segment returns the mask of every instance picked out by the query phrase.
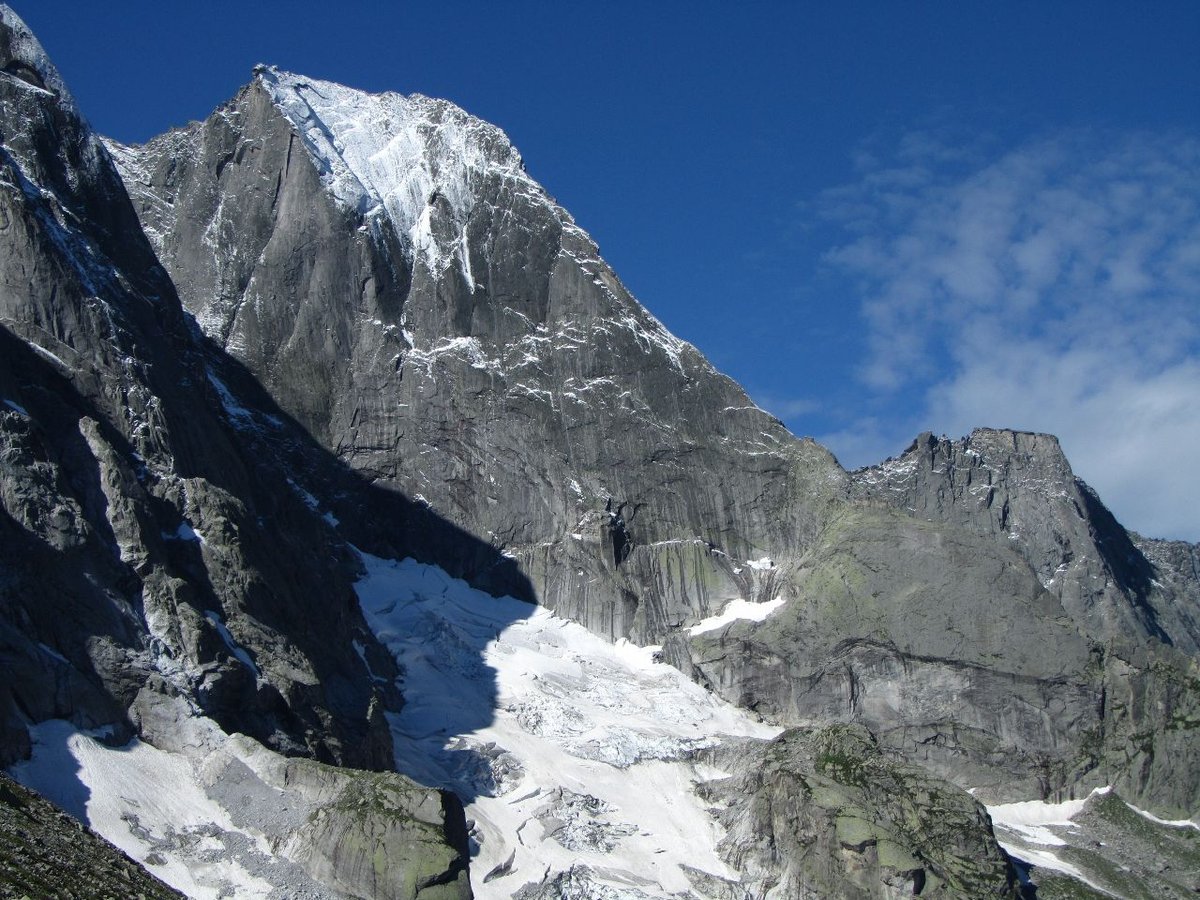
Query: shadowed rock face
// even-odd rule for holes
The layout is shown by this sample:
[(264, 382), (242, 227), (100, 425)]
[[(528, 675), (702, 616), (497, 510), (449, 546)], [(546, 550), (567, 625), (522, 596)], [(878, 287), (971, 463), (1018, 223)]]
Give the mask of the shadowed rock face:
[[(1200, 807), (1196, 767), (1171, 774), (1151, 747), (1185, 745), (1198, 645), (1194, 549), (1132, 539), (1073, 474), (1053, 437), (983, 429), (958, 442), (923, 435), (899, 460), (849, 474), (819, 445), (792, 437), (689, 346), (670, 336), (624, 289), (584, 232), (527, 174), (504, 134), (443, 101), (360, 92), (263, 68), (249, 86), (207, 120), (133, 148), (109, 144), (147, 232), (203, 330), (246, 364), (282, 407), (354, 470), (424, 501), (466, 530), (486, 537), (530, 577), (539, 600), (603, 635), (664, 644), (664, 656), (726, 697), (788, 723), (862, 722), (897, 750), (960, 782), (1006, 796), (1071, 791), (1072, 785), (1134, 779), (1133, 799), (1191, 811)], [(739, 598), (758, 602), (784, 598), (774, 616), (692, 636), (688, 628)], [(1145, 702), (1147, 692), (1169, 698), (1170, 715)]]
[[(128, 717), (134, 725), (155, 696), (181, 692), (228, 727), (255, 735), (280, 749), (373, 767), (390, 763), (390, 739), (378, 720), (386, 703), (353, 653), (328, 648), (329, 634), (346, 643), (364, 632), (350, 585), (357, 564), (318, 515), (307, 509), (278, 464), (252, 454), (230, 411), (237, 403), (219, 379), (220, 361), (190, 332), (170, 281), (153, 256), (106, 152), (64, 98), (5, 76), (0, 79), (0, 127), (6, 139), (0, 157), (5, 250), (0, 266), (0, 388), (6, 401), (0, 423), (3, 464), (4, 644), (16, 670), (29, 674), (5, 684), (10, 729), (14, 709), (34, 720), (71, 716), (85, 728)], [(13, 39), (8, 17), (0, 30)]]
[[(107, 151), (86, 126), (41, 47), (8, 7), (0, 5), (0, 460), (0, 726), (0, 765), (29, 754), (28, 724), (61, 717), (84, 729), (105, 727), (118, 745), (137, 732), (148, 742), (169, 745), (193, 722), (209, 716), (229, 733), (242, 732), (281, 752), (370, 770), (395, 766), (385, 713), (401, 708), (396, 666), (362, 619), (352, 585), (362, 570), (355, 550), (333, 526), (334, 505), (350, 518), (382, 517), (387, 535), (363, 543), (387, 551), (394, 539), (484, 583), (529, 595), (510, 563), (419, 505), (372, 487), (336, 460), (269, 400), (245, 369), (195, 329), (141, 228)], [(311, 843), (321, 848), (374, 839), (374, 828), (399, 841), (410, 831), (425, 848), (413, 855), (407, 896), (468, 896), (463, 815), (454, 798), (391, 775), (378, 822), (329, 814)], [(331, 868), (349, 884), (362, 867), (353, 855), (332, 851)]]

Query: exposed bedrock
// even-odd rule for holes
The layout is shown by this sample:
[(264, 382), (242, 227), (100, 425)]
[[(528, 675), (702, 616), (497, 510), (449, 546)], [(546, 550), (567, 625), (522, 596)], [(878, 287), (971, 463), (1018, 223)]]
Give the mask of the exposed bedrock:
[(718, 814), (727, 830), (719, 849), (754, 896), (775, 895), (804, 900), (828, 897), (898, 899), (914, 896), (977, 898), (1018, 896), (1015, 872), (994, 836), (986, 809), (966, 792), (918, 767), (887, 759), (865, 728), (840, 725), (817, 730), (792, 730), (764, 746), (733, 747), (716, 753), (713, 761), (732, 774), (705, 786), (705, 797), (721, 810)]
[[(689, 345), (674, 338), (628, 294), (583, 230), (528, 175), (504, 134), (444, 101), (360, 92), (263, 67), (249, 86), (208, 119), (136, 147), (110, 145), (148, 236), (206, 334), (239, 358), (283, 408), (355, 472), (404, 494), (482, 540), (529, 579), (538, 600), (607, 637), (664, 645), (664, 656), (729, 698), (785, 722), (862, 721), (891, 746), (970, 786), (1058, 794), (1150, 766), (1140, 800), (1194, 808), (1200, 774), (1162, 769), (1126, 745), (1129, 733), (1170, 744), (1178, 730), (1162, 710), (1135, 701), (1137, 726), (1112, 712), (1112, 683), (1130, 684), (1121, 660), (1136, 651), (1156, 660), (1139, 668), (1137, 696), (1167, 692), (1176, 706), (1191, 703), (1188, 671), (1200, 640), (1194, 551), (1129, 536), (1071, 471), (1054, 437), (985, 428), (957, 442), (923, 435), (897, 460), (849, 474), (815, 442), (794, 438)], [(762, 624), (745, 622), (692, 638), (687, 629), (738, 599), (785, 604)], [(481, 567), (454, 563), (450, 569), (481, 584)], [(365, 517), (345, 503), (351, 529)]]

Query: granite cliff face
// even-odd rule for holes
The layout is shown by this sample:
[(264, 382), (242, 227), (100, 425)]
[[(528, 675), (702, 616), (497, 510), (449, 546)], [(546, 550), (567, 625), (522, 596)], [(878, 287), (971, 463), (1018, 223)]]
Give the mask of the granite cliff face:
[[(1178, 550), (1158, 564), (1116, 523), (1092, 491), (1076, 480), (1053, 437), (983, 429), (958, 443), (922, 435), (900, 459), (850, 474), (817, 444), (793, 438), (689, 346), (671, 337), (628, 295), (582, 230), (527, 176), (504, 134), (441, 100), (362, 93), (264, 68), (240, 94), (208, 119), (135, 148), (111, 145), (144, 226), (200, 324), (259, 377), (281, 404), (351, 468), (420, 499), (515, 559), (531, 579), (539, 601), (609, 637), (665, 645), (665, 656), (727, 698), (789, 724), (861, 721), (893, 748), (956, 780), (1009, 798), (1122, 779), (1137, 799), (1189, 812), (1200, 802), (1195, 768), (1171, 775), (1149, 746), (1176, 747), (1174, 722), (1188, 720), (1198, 638), (1194, 575)], [(744, 621), (693, 636), (689, 629), (737, 599), (786, 604), (763, 622)], [(1168, 714), (1141, 702), (1147, 691), (1163, 698)], [(1113, 708), (1132, 677), (1140, 686)]]
[[(516, 873), (513, 856), (476, 875), (476, 889), (534, 897), (583, 896), (624, 883), (627, 896), (683, 896), (672, 877), (703, 897), (1013, 895), (1014, 874), (977, 802), (1067, 797), (1105, 784), (1156, 812), (1194, 817), (1200, 809), (1200, 550), (1128, 534), (1070, 469), (1053, 437), (983, 429), (957, 442), (923, 435), (898, 459), (851, 473), (815, 442), (796, 438), (634, 301), (572, 218), (529, 177), (504, 133), (444, 101), (360, 92), (268, 68), (208, 119), (133, 148), (95, 138), (33, 36), (0, 5), (0, 666), (0, 764), (59, 753), (174, 753), (222, 822), (203, 834), (227, 852), (259, 841), (251, 878), (337, 896), (469, 897), (468, 854), (493, 854), (447, 787), (493, 799), (550, 753), (621, 767), (687, 762), (686, 789), (703, 798), (718, 848), (708, 871), (676, 869), (658, 881), (590, 866)], [(609, 715), (623, 670), (585, 655), (516, 703), (484, 660), (537, 651), (560, 661), (577, 652), (543, 631), (520, 644), (515, 627), (533, 608), (507, 599), (455, 620), (464, 588), (451, 575), (491, 594), (535, 600), (605, 638), (661, 647), (661, 657), (720, 697), (788, 731), (772, 741), (711, 743), (645, 728), (592, 739), (572, 695)], [(537, 807), (521, 827), (563, 847), (614, 848), (639, 829), (597, 798), (539, 782), (534, 793), (490, 806), (497, 823), (523, 802)], [(445, 730), (416, 730), (450, 694), (463, 699)], [(171, 828), (159, 841), (180, 859), (195, 851), (196, 834)], [(394, 774), (346, 773), (322, 764), (422, 774), (424, 788)], [(404, 556), (432, 566), (388, 588)], [(491, 726), (514, 748), (470, 741)], [(637, 674), (663, 692), (661, 671)]]
[(364, 93), (263, 68), (250, 85), (208, 120), (136, 148), (112, 148), (149, 234), (201, 326), (248, 366), (282, 405), (345, 462), (369, 479), (387, 481), (515, 557), (530, 576), (540, 601), (610, 637), (655, 643), (669, 628), (710, 615), (730, 596), (757, 592), (752, 572), (737, 561), (802, 550), (819, 528), (827, 496), (841, 490), (846, 477), (826, 450), (794, 439), (692, 348), (667, 333), (624, 289), (584, 232), (526, 173), (503, 133), (443, 101)]
[(30, 754), (29, 726), (51, 719), (67, 719), (79, 729), (102, 729), (116, 746), (133, 738), (173, 745), (188, 720), (210, 717), (228, 732), (243, 731), (279, 752), (368, 768), (392, 768), (394, 754), (384, 714), (403, 703), (395, 688), (371, 675), (367, 659), (384, 675), (393, 664), (364, 623), (353, 590), (358, 558), (296, 485), (300, 471), (264, 450), (251, 425), (269, 423), (270, 439), (315, 462), (326, 455), (297, 427), (249, 399), (236, 384), (242, 369), (192, 329), (167, 275), (144, 237), (115, 169), (36, 41), (10, 9), (0, 6), (0, 238), (0, 566), (1, 761), (6, 765)]

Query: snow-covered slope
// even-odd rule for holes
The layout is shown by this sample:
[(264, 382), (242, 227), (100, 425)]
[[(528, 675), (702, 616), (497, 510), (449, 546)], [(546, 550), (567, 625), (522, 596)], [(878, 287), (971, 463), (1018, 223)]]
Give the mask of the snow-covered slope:
[(276, 856), (268, 840), (267, 809), (231, 802), (231, 796), (221, 797), (219, 786), (211, 777), (235, 759), (251, 765), (272, 753), (246, 738), (226, 738), (212, 725), (203, 737), (218, 745), (208, 752), (168, 752), (136, 740), (115, 748), (103, 742), (104, 734), (81, 732), (68, 722), (51, 720), (33, 728), (33, 758), (11, 768), (12, 776), (78, 818), (168, 884), (194, 898), (242, 897), (267, 899), (278, 885), (320, 890), (295, 864)]
[[(500, 129), (470, 116), (451, 103), (418, 95), (407, 97), (396, 93), (370, 94), (333, 83), (312, 79), (263, 66), (255, 70), (262, 84), (295, 128), (318, 167), (323, 181), (336, 198), (367, 218), (385, 214), (435, 274), (448, 262), (442, 255), (448, 249), (458, 263), (468, 284), (473, 282), (466, 233), (466, 219), (476, 199), (477, 181), (488, 174), (522, 182), (523, 193), (549, 204), (549, 199), (525, 173), (519, 156)], [(449, 248), (440, 247), (431, 230), (432, 205), (439, 196), (448, 202), (459, 239)]]
[[(453, 789), (465, 800), (471, 831), (473, 889), (479, 898), (502, 898), (565, 873), (594, 896), (609, 898), (712, 896), (704, 886), (739, 878), (716, 853), (722, 830), (696, 792), (697, 785), (723, 775), (693, 757), (728, 740), (771, 739), (781, 731), (715, 697), (654, 657), (658, 648), (609, 643), (540, 607), (479, 592), (434, 566), (362, 555), (366, 573), (356, 586), (370, 626), (403, 666), (404, 710), (391, 718), (398, 770), (425, 784)], [(64, 722), (50, 721), (33, 729), (33, 757), (11, 769), (13, 776), (71, 812), (168, 883), (194, 897), (335, 896), (304, 869), (311, 847), (293, 835), (322, 803), (284, 772), (288, 761), (242, 736), (227, 737), (209, 721), (181, 710), (177, 746), (161, 749), (136, 740), (117, 748)]]
[(576, 879), (622, 891), (604, 897), (670, 897), (701, 889), (689, 879), (688, 868), (722, 878), (737, 879), (715, 852), (720, 830), (693, 788), (718, 774), (692, 762), (693, 752), (733, 738), (772, 738), (781, 731), (718, 699), (655, 658), (657, 648), (607, 643), (576, 624), (514, 599), (490, 597), (430, 566), (363, 557), (368, 572), (357, 588), (369, 623), (405, 670), (404, 691), (410, 702), (392, 722), (399, 770), (455, 790), (468, 801), (467, 814), (475, 822), (473, 872), (476, 897), (505, 899), (521, 886), (576, 868)]

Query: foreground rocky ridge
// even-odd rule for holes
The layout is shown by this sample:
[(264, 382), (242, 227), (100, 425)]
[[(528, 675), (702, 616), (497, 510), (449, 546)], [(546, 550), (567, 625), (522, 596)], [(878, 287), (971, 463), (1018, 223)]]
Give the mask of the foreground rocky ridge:
[(0, 897), (38, 897), (71, 900), (75, 898), (118, 898), (141, 897), (150, 900), (166, 900), (183, 896), (148, 874), (138, 865), (41, 797), (0, 774)]
[(243, 735), (227, 736), (209, 719), (187, 716), (168, 734), (155, 734), (156, 746), (136, 739), (121, 745), (104, 744), (103, 735), (84, 733), (59, 720), (33, 726), (35, 748), (31, 759), (11, 767), (12, 776), (97, 830), (150, 871), (192, 897), (328, 898), (373, 897), (407, 900), (456, 900), (470, 896), (467, 835), (461, 806), (453, 795), (419, 786), (400, 775), (334, 767), (307, 759), (282, 757)]
[[(814, 442), (795, 438), (633, 301), (571, 218), (526, 176), (504, 134), (440, 100), (368, 95), (266, 68), (215, 116), (137, 148), (108, 144), (124, 183), (39, 48), (9, 9), (0, 6), (0, 235), (7, 249), (0, 261), (0, 465), (0, 658), (11, 677), (0, 684), (0, 762), (30, 753), (30, 726), (55, 718), (184, 753), (178, 735), (209, 718), (283, 753), (363, 768), (424, 767), (393, 740), (407, 682), (354, 597), (366, 550), (386, 558), (418, 557), (491, 592), (537, 599), (602, 636), (663, 645), (663, 657), (725, 698), (782, 724), (815, 728), (853, 721), (871, 730), (799, 732), (753, 753), (709, 799), (727, 804), (725, 853), (738, 880), (696, 873), (688, 880), (702, 896), (781, 895), (808, 882), (885, 897), (926, 884), (950, 897), (1012, 891), (1012, 875), (965, 786), (989, 800), (1066, 795), (1111, 782), (1140, 805), (1178, 816), (1199, 810), (1196, 548), (1128, 536), (1071, 472), (1053, 437), (984, 430), (956, 443), (923, 435), (901, 459), (850, 474)], [(386, 896), (373, 851), (412, 840), (429, 848), (391, 874), (400, 896), (467, 896), (464, 818), (449, 795), (398, 780), (379, 784), (330, 775), (341, 798), (311, 809), (306, 846), (323, 867), (309, 874), (334, 894)], [(603, 872), (570, 868), (528, 884), (527, 896), (568, 896), (605, 882)], [(964, 838), (930, 849), (928, 809), (951, 810)], [(820, 763), (832, 746), (849, 768)], [(796, 821), (817, 843), (792, 842)], [(477, 653), (505, 623), (469, 644)]]
[(808, 900), (834, 896), (846, 898), (925, 896), (1017, 897), (1016, 872), (996, 843), (986, 811), (979, 802), (917, 766), (900, 764), (886, 758), (868, 731), (858, 726), (836, 726), (816, 731), (790, 731), (764, 747), (717, 751), (716, 761), (736, 774), (711, 785), (705, 793), (722, 807), (721, 818), (727, 827), (724, 850), (755, 896), (771, 895)]

